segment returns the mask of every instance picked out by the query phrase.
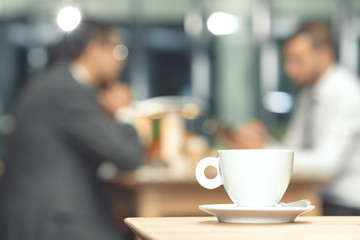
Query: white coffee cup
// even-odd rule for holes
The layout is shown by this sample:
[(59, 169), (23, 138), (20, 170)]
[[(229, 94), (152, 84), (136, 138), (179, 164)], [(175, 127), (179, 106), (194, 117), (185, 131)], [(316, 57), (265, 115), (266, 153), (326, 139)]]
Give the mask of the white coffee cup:
[[(228, 195), (235, 204), (240, 207), (268, 207), (275, 206), (282, 198), (290, 182), (293, 166), (294, 151), (290, 150), (264, 149), (245, 149), (243, 150), (218, 150), (218, 158), (212, 157), (208, 157), (203, 159), (197, 164), (195, 173), (198, 183), (205, 188), (213, 189), (223, 185)], [(216, 167), (218, 173), (215, 178), (211, 179), (207, 178), (204, 173), (205, 169), (210, 166)]]

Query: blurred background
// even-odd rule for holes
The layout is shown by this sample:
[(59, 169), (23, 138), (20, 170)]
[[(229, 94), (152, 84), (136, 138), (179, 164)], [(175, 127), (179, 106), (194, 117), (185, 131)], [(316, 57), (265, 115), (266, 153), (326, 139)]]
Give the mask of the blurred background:
[[(97, 1), (93, 0), (71, 1), (23, 0), (0, 0), (0, 115), (1, 157), (6, 146), (6, 138), (15, 125), (12, 115), (16, 97), (26, 81), (32, 76), (46, 68), (52, 61), (51, 48), (57, 44), (64, 36), (57, 22), (57, 14), (64, 6), (73, 6), (81, 9), (82, 14), (113, 23), (118, 27), (128, 51), (127, 65), (121, 80), (129, 83), (133, 91), (135, 100), (140, 101), (155, 97), (170, 96), (193, 97), (201, 103), (201, 115), (206, 118), (214, 116), (227, 126), (232, 127), (243, 123), (253, 118), (261, 118), (275, 137), (280, 137), (287, 122), (293, 105), (293, 98), (296, 90), (286, 78), (282, 66), (281, 46), (284, 40), (293, 33), (303, 21), (316, 19), (330, 22), (334, 30), (339, 61), (359, 73), (360, 2), (355, 0), (322, 0), (318, 1), (302, 0), (275, 0), (271, 1), (249, 0), (239, 2), (235, 0), (111, 0)], [(191, 126), (196, 131), (211, 135), (213, 129), (211, 123), (202, 121)]]
[[(212, 137), (219, 123), (230, 128), (237, 126), (255, 118), (263, 119), (274, 138), (281, 138), (292, 111), (294, 100), (297, 90), (284, 74), (281, 48), (284, 40), (294, 33), (302, 22), (312, 20), (322, 20), (330, 23), (333, 27), (339, 62), (360, 74), (359, 48), (360, 30), (360, 1), (356, 0), (200, 0), (84, 0), (73, 1), (25, 0), (0, 0), (0, 160), (6, 149), (6, 140), (16, 124), (13, 116), (17, 98), (25, 83), (33, 76), (46, 69), (54, 59), (53, 48), (67, 35), (61, 28), (74, 21), (75, 15), (68, 15), (64, 23), (57, 17), (60, 10), (67, 6), (77, 7), (83, 15), (115, 24), (120, 32), (125, 46), (122, 51), (126, 52), (127, 63), (121, 79), (130, 85), (134, 95), (135, 105), (140, 109), (160, 107), (154, 110), (150, 126), (152, 134), (148, 143), (149, 148), (154, 147), (162, 132), (172, 136), (172, 146), (179, 147), (172, 152), (168, 149), (162, 156), (174, 157), (180, 149), (188, 148), (189, 152), (201, 149), (207, 154), (214, 145), (218, 144)], [(169, 109), (177, 109), (181, 115), (167, 117), (168, 127), (161, 127), (159, 121)], [(195, 155), (194, 160), (198, 161), (203, 156)], [(195, 135), (186, 142), (182, 138)], [(179, 131), (179, 126), (184, 127), (184, 132)], [(176, 138), (173, 134), (177, 134), (182, 137)]]

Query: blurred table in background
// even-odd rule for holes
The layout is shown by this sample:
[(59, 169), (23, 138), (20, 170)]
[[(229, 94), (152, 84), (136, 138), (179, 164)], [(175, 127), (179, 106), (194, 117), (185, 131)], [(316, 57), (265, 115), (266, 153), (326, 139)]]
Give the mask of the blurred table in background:
[[(141, 169), (137, 171), (124, 174), (118, 178), (110, 182), (117, 187), (133, 191), (135, 195), (134, 205), (136, 217), (155, 217), (178, 216), (194, 216), (209, 215), (197, 208), (203, 204), (217, 204), (232, 203), (222, 186), (216, 189), (210, 190), (201, 187), (197, 182), (193, 174), (180, 176), (165, 168)], [(304, 199), (308, 199), (316, 208), (305, 215), (317, 216), (322, 215), (322, 200), (316, 186), (319, 183), (326, 181), (326, 179), (316, 179), (305, 176), (293, 176), (290, 184), (282, 200), (284, 202), (289, 202)]]

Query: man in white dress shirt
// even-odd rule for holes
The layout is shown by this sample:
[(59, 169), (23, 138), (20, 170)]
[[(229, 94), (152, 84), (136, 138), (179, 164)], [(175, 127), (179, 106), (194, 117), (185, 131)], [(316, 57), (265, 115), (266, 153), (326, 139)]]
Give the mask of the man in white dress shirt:
[[(359, 139), (360, 133), (360, 81), (356, 75), (343, 67), (336, 64), (335, 59), (335, 52), (332, 40), (330, 27), (326, 23), (318, 22), (310, 22), (303, 25), (285, 44), (283, 50), (285, 62), (285, 71), (294, 84), (301, 89), (294, 114), (280, 147), (294, 149), (295, 157), (294, 172), (315, 176), (321, 176), (333, 180), (322, 187), (325, 215), (360, 215), (360, 143)], [(266, 130), (260, 122), (252, 122), (238, 129), (236, 140), (232, 143), (232, 147), (246, 148), (276, 147), (266, 142)]]

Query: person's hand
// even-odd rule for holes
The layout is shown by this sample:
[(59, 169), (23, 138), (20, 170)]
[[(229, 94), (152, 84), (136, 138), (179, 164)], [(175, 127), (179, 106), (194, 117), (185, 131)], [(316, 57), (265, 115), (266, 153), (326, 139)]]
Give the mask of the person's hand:
[(260, 149), (265, 147), (265, 144), (268, 138), (268, 133), (265, 126), (261, 121), (257, 120), (252, 120), (246, 124), (242, 125), (235, 129), (231, 130), (228, 129), (227, 132), (220, 137), (227, 147), (233, 149)]
[(265, 126), (261, 121), (257, 120), (252, 120), (246, 124), (239, 127), (235, 130), (235, 132), (239, 146), (239, 148), (252, 149), (260, 149), (265, 147), (266, 142), (268, 138), (268, 134), (267, 130)]
[(101, 90), (98, 95), (98, 101), (111, 116), (114, 116), (116, 112), (122, 108), (130, 106), (131, 100), (132, 100), (131, 91), (129, 87), (126, 84), (114, 83), (113, 84), (109, 86), (105, 89)]

